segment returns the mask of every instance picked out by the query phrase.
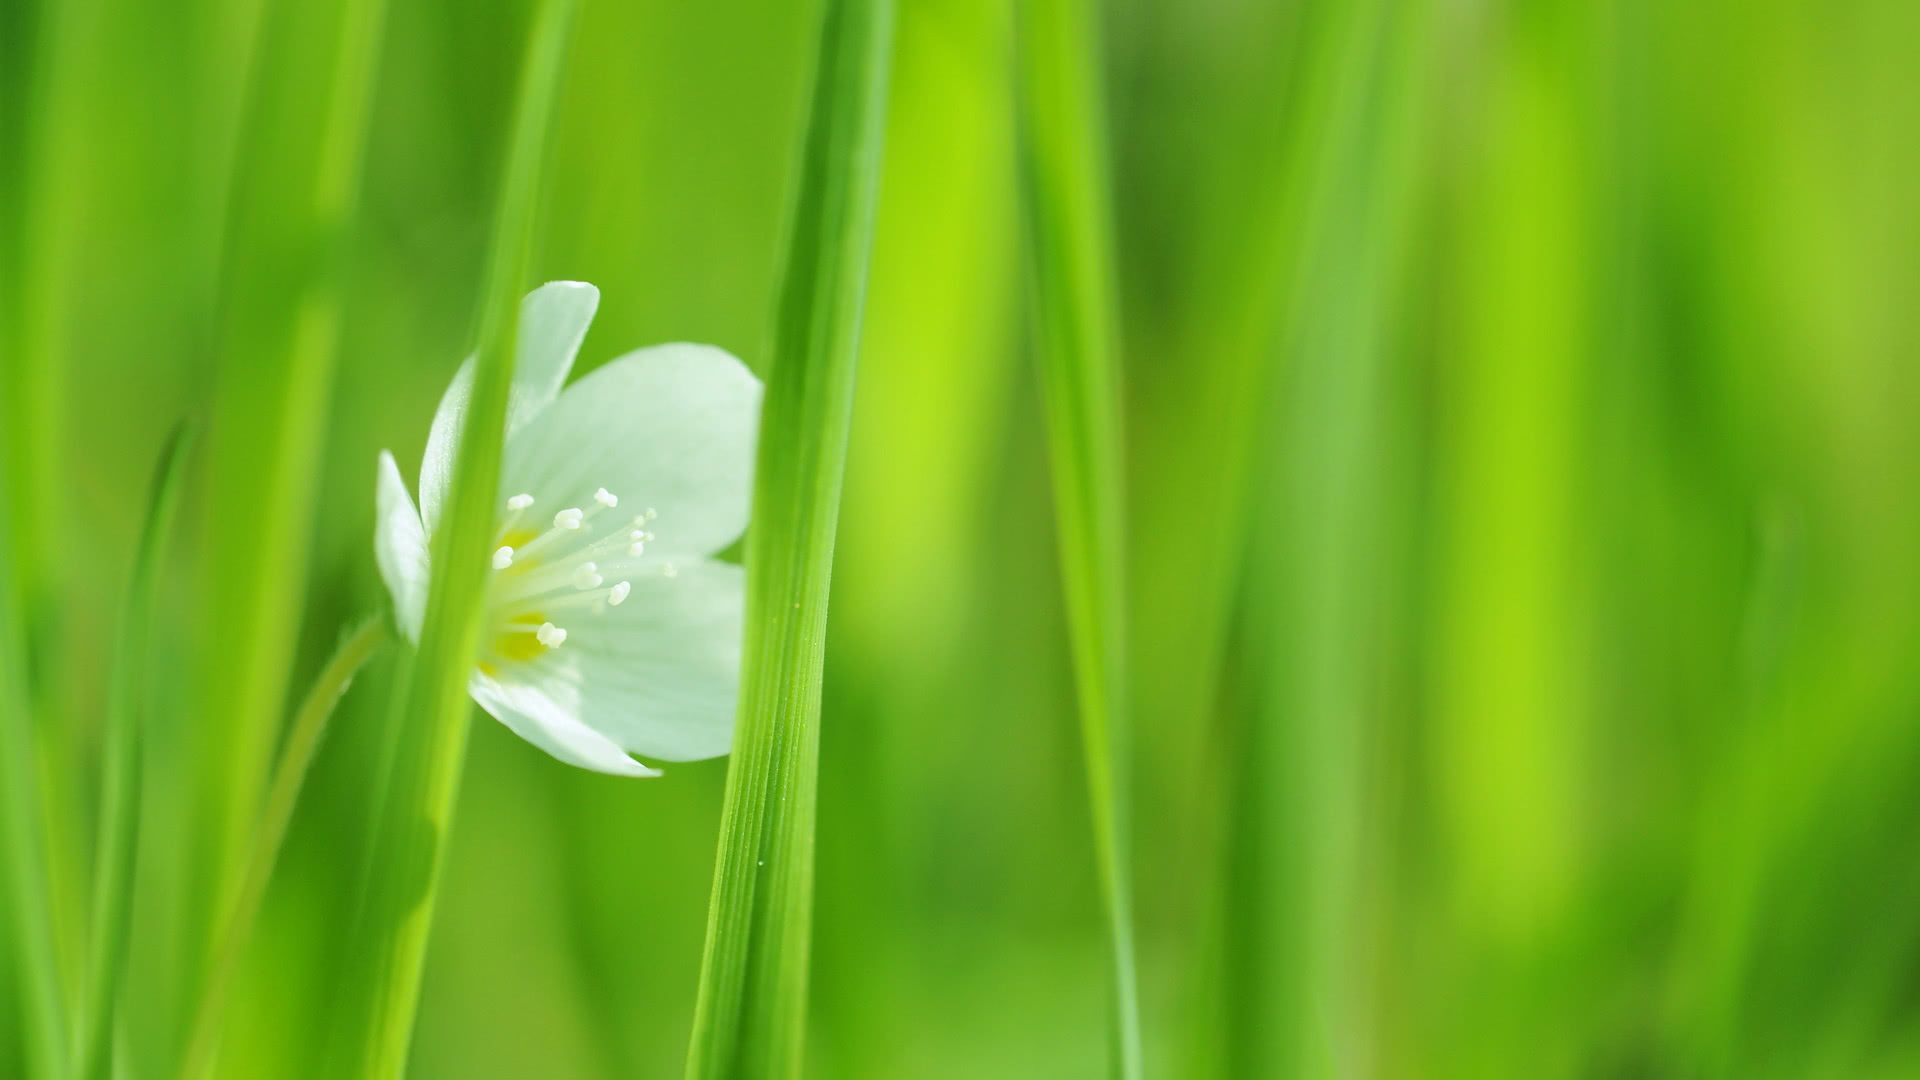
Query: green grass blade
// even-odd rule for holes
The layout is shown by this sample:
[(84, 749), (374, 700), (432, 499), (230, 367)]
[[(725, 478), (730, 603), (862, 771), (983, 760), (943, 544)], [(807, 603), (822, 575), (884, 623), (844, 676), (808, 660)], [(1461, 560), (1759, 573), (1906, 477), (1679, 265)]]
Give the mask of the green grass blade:
[(547, 0), (538, 7), (527, 47), (495, 214), (482, 296), (472, 394), (460, 440), (448, 505), (432, 542), (432, 580), (419, 649), (401, 684), (392, 721), (398, 732), (370, 857), (371, 874), (363, 902), (346, 1026), (347, 1067), (357, 1075), (396, 1076), (404, 1072), (417, 1005), (438, 880), (454, 811), (471, 710), (468, 685), (479, 640), (487, 554), (490, 547), (521, 296), (526, 287), (539, 184), (575, 12), (576, 0)]
[(1021, 169), (1058, 526), (1061, 565), (1078, 700), (1096, 860), (1107, 923), (1112, 1023), (1112, 1072), (1125, 1078), (1142, 1075), (1142, 1049), (1133, 939), (1126, 770), (1128, 699), (1125, 653), (1123, 454), (1118, 385), (1119, 350), (1110, 198), (1094, 16), (1085, 0), (1022, 0), (1016, 25)]
[(134, 873), (140, 835), (144, 717), (150, 710), (151, 642), (163, 547), (172, 530), (183, 476), (198, 431), (187, 421), (175, 427), (162, 453), (122, 615), (109, 686), (109, 700), (104, 737), (101, 796), (88, 970), (76, 1049), (76, 1075), (85, 1080), (112, 1076), (114, 1022), (125, 970), (132, 921)]
[[(6, 859), (4, 879), (10, 889), (5, 904), (12, 917), (13, 947), (19, 968), (17, 995), (25, 1012), (26, 1061), (33, 1075), (59, 1078), (66, 1074), (66, 1036), (61, 982), (54, 951), (43, 815), (26, 678), (26, 644), (13, 533), (11, 491), (0, 499), (0, 817), (0, 840)], [(0, 483), (10, 475), (0, 469)]]
[(229, 907), (212, 956), (212, 963), (193, 1022), (182, 1073), (183, 1080), (199, 1080), (212, 1066), (226, 1000), (242, 954), (249, 941), (308, 772), (325, 735), (336, 706), (361, 668), (393, 640), (393, 631), (386, 616), (367, 619), (345, 636), (290, 721), (287, 738), (259, 818), (246, 868), (237, 893)]
[(209, 633), (203, 645), (201, 721), (191, 726), (195, 824), (182, 947), (198, 957), (239, 867), (268, 776), (301, 626), (315, 513), (314, 488), (321, 473), (343, 322), (347, 246), (356, 217), (371, 98), (386, 19), (386, 0), (315, 4), (270, 0), (263, 12), (230, 206), (211, 396), (203, 575)]
[(734, 753), (728, 777), (700, 986), (687, 1064), (688, 1077), (796, 1076), (801, 1068), (806, 1011), (820, 702), (829, 585), (851, 414), (857, 349), (879, 176), (894, 15), (892, 0), (827, 0), (795, 215), (776, 320), (748, 546), (748, 605), (742, 692)]
[(1363, 1073), (1381, 1056), (1370, 942), (1376, 916), (1368, 888), (1382, 868), (1375, 791), (1368, 785), (1384, 749), (1381, 688), (1396, 547), (1387, 533), (1397, 447), (1390, 425), (1404, 376), (1394, 368), (1397, 288), (1415, 181), (1411, 116), (1426, 9), (1425, 0), (1378, 0), (1335, 7), (1314, 46), (1307, 111), (1315, 133), (1288, 165), (1298, 188), (1299, 228), (1277, 307), (1283, 320), (1259, 542), (1250, 542), (1251, 637), (1258, 650), (1256, 700), (1234, 816), (1246, 837), (1237, 941), (1230, 958), (1234, 1074), (1312, 1076)]

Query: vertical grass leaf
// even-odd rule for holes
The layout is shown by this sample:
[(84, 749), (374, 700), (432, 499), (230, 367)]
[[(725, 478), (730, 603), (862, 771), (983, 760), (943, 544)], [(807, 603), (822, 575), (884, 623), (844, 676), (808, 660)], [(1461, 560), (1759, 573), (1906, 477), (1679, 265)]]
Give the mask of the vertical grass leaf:
[(522, 294), (528, 273), (539, 182), (576, 6), (575, 0), (546, 0), (537, 7), (520, 79), (492, 229), (481, 300), (472, 390), (455, 460), (452, 489), (433, 540), (431, 582), (418, 653), (401, 677), (392, 724), (397, 732), (370, 857), (344, 1025), (348, 1067), (361, 1076), (398, 1076), (404, 1071), (417, 1004), (438, 878), (455, 805), (471, 709), (467, 688), (480, 635), (482, 605)]
[(858, 342), (878, 185), (894, 16), (892, 0), (827, 0), (786, 266), (777, 309), (747, 554), (748, 590), (742, 693), (725, 799), (698, 1000), (687, 1065), (688, 1077), (798, 1076), (802, 1060), (807, 991), (820, 702), (829, 586), (852, 405)]
[(324, 738), (335, 707), (361, 668), (394, 638), (386, 616), (369, 618), (347, 633), (318, 676), (291, 720), (282, 753), (260, 814), (243, 876), (220, 929), (189, 1036), (182, 1080), (199, 1080), (212, 1066), (226, 1000), (242, 954), (248, 943), (309, 769)]
[(1237, 785), (1236, 825), (1246, 836), (1237, 941), (1230, 959), (1234, 1071), (1260, 1075), (1339, 1075), (1366, 1070), (1374, 1050), (1367, 884), (1377, 872), (1374, 793), (1367, 784), (1380, 743), (1381, 610), (1388, 608), (1393, 562), (1384, 524), (1395, 457), (1388, 423), (1398, 382), (1390, 333), (1413, 182), (1409, 117), (1425, 10), (1424, 0), (1382, 0), (1315, 10), (1329, 17), (1309, 56), (1310, 81), (1302, 107), (1314, 134), (1288, 163), (1299, 211), (1282, 292), (1270, 298), (1280, 317), (1259, 543), (1248, 541), (1251, 638), (1259, 657), (1244, 774)]
[(343, 319), (346, 252), (356, 214), (373, 85), (386, 17), (386, 0), (315, 4), (270, 0), (261, 16), (228, 215), (208, 433), (208, 493), (204, 503), (206, 542), (201, 565), (207, 606), (200, 721), (192, 726), (194, 846), (181, 927), (189, 955), (201, 955), (222, 899), (231, 890), (263, 794), (304, 611), (308, 560)]
[(88, 968), (76, 1045), (76, 1075), (82, 1080), (100, 1080), (113, 1074), (114, 1023), (125, 971), (133, 908), (134, 875), (140, 835), (144, 718), (151, 706), (151, 641), (163, 550), (177, 511), (183, 474), (198, 430), (185, 421), (175, 427), (161, 455), (123, 610), (109, 680), (109, 699), (103, 739), (101, 788)]
[(1132, 925), (1127, 816), (1127, 683), (1125, 641), (1123, 468), (1111, 207), (1094, 15), (1085, 0), (1021, 0), (1017, 22), (1019, 157), (1034, 295), (1038, 358), (1044, 390), (1063, 581), (1092, 822), (1094, 854), (1108, 927), (1113, 1074), (1129, 1078), (1141, 1075), (1142, 1053)]
[[(12, 947), (19, 970), (16, 995), (26, 1015), (23, 1036), (28, 1068), (37, 1076), (62, 1077), (66, 1067), (66, 1036), (61, 981), (54, 951), (43, 813), (26, 676), (28, 669), (17, 559), (12, 529), (12, 491), (0, 498), (0, 843), (5, 855), (4, 881), (10, 889), (4, 904), (12, 916)], [(6, 483), (6, 448), (0, 444), (0, 483)]]

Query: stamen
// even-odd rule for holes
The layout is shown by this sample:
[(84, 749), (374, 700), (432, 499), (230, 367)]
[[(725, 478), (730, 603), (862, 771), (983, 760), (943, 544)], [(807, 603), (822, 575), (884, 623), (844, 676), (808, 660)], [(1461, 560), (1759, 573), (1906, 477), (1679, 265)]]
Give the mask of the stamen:
[(496, 570), (504, 570), (513, 564), (514, 549), (510, 546), (502, 546), (492, 555), (492, 567)]
[(633, 557), (640, 557), (644, 556), (645, 544), (643, 540), (636, 540), (628, 547), (628, 554)]
[(609, 592), (606, 602), (611, 606), (618, 606), (627, 598), (631, 590), (631, 583), (623, 580), (612, 587)]
[(595, 492), (593, 496), (595, 502), (599, 505), (606, 508), (615, 508), (619, 503), (618, 497), (609, 492), (606, 488), (600, 487)]
[(677, 568), (674, 564), (669, 562), (662, 565), (661, 572), (663, 576), (670, 579), (677, 577), (678, 572)]
[(657, 511), (652, 507), (648, 507), (644, 512), (644, 517), (648, 520), (652, 520), (658, 517)]
[(536, 632), (536, 639), (543, 645), (550, 649), (558, 648), (566, 639), (567, 631), (554, 625), (550, 621), (541, 625)]
[(573, 574), (571, 579), (572, 583), (577, 589), (586, 590), (599, 587), (604, 581), (597, 572), (597, 566), (594, 562), (588, 561), (580, 565)]
[(569, 507), (558, 512), (553, 519), (555, 529), (572, 530), (577, 530), (581, 527), (584, 517), (584, 513), (580, 508)]
[(510, 497), (507, 501), (507, 508), (511, 511), (519, 511), (527, 509), (533, 505), (534, 500), (531, 494), (523, 493)]

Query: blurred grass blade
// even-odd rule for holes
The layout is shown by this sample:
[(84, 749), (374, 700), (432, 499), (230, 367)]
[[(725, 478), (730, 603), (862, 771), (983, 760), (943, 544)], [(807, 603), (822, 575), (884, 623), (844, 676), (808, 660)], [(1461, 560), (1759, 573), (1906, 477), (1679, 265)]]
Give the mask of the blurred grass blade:
[[(13, 533), (11, 491), (0, 499), (0, 811), (5, 860), (4, 879), (10, 890), (4, 905), (12, 915), (13, 949), (20, 970), (16, 995), (23, 1005), (26, 1062), (33, 1075), (58, 1078), (66, 1074), (66, 1035), (61, 984), (54, 951), (43, 815), (27, 684), (26, 646)], [(0, 484), (8, 480), (5, 446), (0, 445)]]
[(1235, 1075), (1311, 1076), (1364, 1074), (1380, 1055), (1368, 945), (1374, 916), (1366, 886), (1378, 868), (1370, 775), (1381, 749), (1379, 683), (1395, 561), (1385, 526), (1395, 449), (1389, 424), (1398, 386), (1389, 335), (1414, 181), (1411, 116), (1426, 0), (1369, 0), (1314, 9), (1329, 18), (1313, 44), (1303, 115), (1314, 135), (1288, 164), (1298, 214), (1283, 292), (1272, 299), (1282, 318), (1265, 488), (1257, 543), (1248, 542), (1256, 698), (1235, 811), (1245, 861), (1227, 1001), (1234, 1010), (1232, 1060)]
[(792, 232), (776, 319), (748, 545), (748, 605), (740, 710), (728, 779), (696, 1013), (687, 1064), (688, 1077), (798, 1076), (803, 1058), (812, 896), (820, 699), (829, 586), (853, 397), (857, 349), (879, 176), (894, 18), (893, 0), (827, 0)]
[(353, 1075), (399, 1076), (405, 1069), (433, 912), (434, 895), (455, 805), (471, 710), (468, 685), (479, 640), (481, 605), (491, 541), (521, 296), (526, 287), (538, 190), (576, 6), (575, 0), (544, 0), (536, 10), (520, 79), (485, 271), (471, 399), (461, 433), (448, 503), (432, 541), (432, 578), (419, 649), (397, 688), (392, 723), (397, 734), (378, 816), (355, 946), (354, 979), (347, 989), (346, 1067)]
[(1126, 769), (1128, 698), (1125, 656), (1124, 521), (1114, 262), (1103, 109), (1097, 65), (1099, 35), (1087, 0), (1020, 0), (1016, 32), (1020, 161), (1053, 476), (1062, 573), (1077, 692), (1095, 852), (1109, 939), (1113, 1074), (1128, 1077), (1141, 1076), (1142, 1053), (1133, 941)]
[(58, 555), (52, 550), (53, 507), (66, 438), (67, 365), (61, 362), (69, 346), (64, 326), (71, 309), (76, 257), (83, 228), (83, 179), (88, 148), (84, 106), (96, 64), (103, 0), (39, 4), (23, 93), (26, 106), (18, 208), (15, 212), (20, 247), (15, 340), (18, 353), (0, 364), (0, 377), (12, 381), (12, 393), (0, 397), (10, 408), (0, 415), (0, 439), (9, 440), (16, 487), (12, 492), (17, 564), (20, 570), (23, 611), (37, 634), (43, 621), (57, 617), (46, 597), (56, 586)]
[(211, 1067), (227, 995), (265, 896), (307, 775), (338, 702), (362, 667), (392, 640), (393, 635), (386, 615), (367, 619), (346, 635), (319, 675), (290, 722), (286, 742), (258, 821), (251, 850), (237, 895), (227, 910), (190, 1033), (182, 1078), (197, 1080)]
[(203, 713), (192, 729), (194, 848), (181, 919), (186, 955), (201, 956), (223, 897), (229, 894), (266, 783), (302, 620), (315, 508), (314, 492), (329, 422), (347, 276), (344, 261), (356, 211), (378, 55), (386, 19), (385, 0), (345, 0), (337, 5), (267, 0), (247, 94), (247, 112), (230, 206), (209, 428), (202, 574), (208, 610), (199, 679)]
[(139, 848), (145, 715), (151, 710), (151, 639), (164, 543), (172, 531), (183, 474), (198, 432), (189, 421), (175, 427), (161, 456), (124, 607), (109, 682), (109, 700), (105, 727), (89, 959), (76, 1052), (76, 1075), (84, 1080), (110, 1077), (113, 1071), (114, 1022), (125, 971), (132, 919), (135, 863)]

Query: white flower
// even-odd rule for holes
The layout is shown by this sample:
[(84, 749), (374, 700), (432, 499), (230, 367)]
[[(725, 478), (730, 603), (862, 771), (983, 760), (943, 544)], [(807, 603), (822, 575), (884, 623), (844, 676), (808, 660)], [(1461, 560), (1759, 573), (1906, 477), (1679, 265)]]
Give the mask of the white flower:
[[(730, 747), (738, 681), (744, 589), (741, 569), (709, 558), (738, 538), (746, 526), (762, 385), (741, 362), (717, 347), (667, 344), (626, 354), (560, 391), (598, 304), (598, 290), (585, 283), (555, 282), (524, 299), (509, 408), (482, 644), (469, 689), (476, 702), (517, 734), (562, 761), (597, 771), (630, 776), (658, 775), (628, 753), (673, 762), (724, 755)], [(434, 417), (420, 475), (420, 509), (417, 513), (391, 454), (381, 452), (377, 485), (376, 558), (402, 630), (417, 643), (427, 593), (429, 536), (447, 496), (460, 419), (470, 398), (471, 359), (457, 372)]]

